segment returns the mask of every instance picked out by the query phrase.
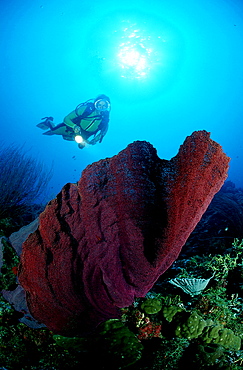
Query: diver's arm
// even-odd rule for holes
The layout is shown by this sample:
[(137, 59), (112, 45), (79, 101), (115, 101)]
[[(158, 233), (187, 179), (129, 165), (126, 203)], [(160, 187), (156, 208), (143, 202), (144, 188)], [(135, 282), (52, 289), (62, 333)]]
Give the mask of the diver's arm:
[(75, 110), (73, 111), (67, 115), (64, 119), (64, 122), (67, 126), (72, 128), (73, 129), (76, 125), (72, 120), (77, 117)]
[(64, 118), (64, 122), (67, 126), (72, 128), (73, 129), (78, 126), (74, 123), (73, 120), (78, 117), (82, 115), (83, 114), (86, 107), (87, 106), (82, 106), (77, 109), (76, 109), (70, 113)]
[(99, 133), (93, 138), (92, 143), (93, 145), (97, 143), (97, 142), (101, 143), (108, 130), (109, 115), (107, 115), (103, 117), (102, 121), (102, 125)]
[(89, 144), (94, 145), (98, 142), (101, 143), (103, 139), (103, 138), (107, 132), (108, 128), (108, 123), (105, 128), (105, 129), (102, 130), (101, 129), (99, 133), (95, 135), (95, 136), (92, 140), (88, 141)]
[(103, 136), (102, 138), (101, 131), (99, 134), (94, 137), (94, 138), (90, 140), (85, 140), (89, 143), (87, 144), (94, 145), (101, 139), (102, 141)]

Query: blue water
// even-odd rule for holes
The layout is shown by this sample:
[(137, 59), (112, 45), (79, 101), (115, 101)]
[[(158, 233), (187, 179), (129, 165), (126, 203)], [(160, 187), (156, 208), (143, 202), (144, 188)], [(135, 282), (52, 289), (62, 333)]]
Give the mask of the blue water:
[[(222, 145), (225, 152), (232, 158), (229, 177), (237, 186), (243, 186), (242, 155), (243, 121), (243, 6), (242, 0), (149, 0), (122, 0), (85, 1), (75, 0), (9, 0), (0, 4), (1, 44), (0, 70), (1, 108), (1, 138), (6, 144), (15, 143), (24, 144), (29, 153), (46, 164), (47, 168), (53, 165), (53, 176), (48, 189), (48, 197), (53, 198), (66, 182), (74, 182), (78, 180), (82, 171), (87, 165), (104, 158), (111, 157), (135, 140), (147, 140), (155, 146), (161, 158), (169, 159), (175, 155), (186, 136), (197, 130), (204, 129), (211, 132), (211, 137)], [(64, 117), (80, 103), (101, 93), (110, 96), (112, 106), (109, 130), (102, 143), (80, 150), (75, 142), (64, 141), (60, 136), (43, 136), (41, 130), (35, 126), (43, 116), (53, 116), (55, 123), (61, 123)]]

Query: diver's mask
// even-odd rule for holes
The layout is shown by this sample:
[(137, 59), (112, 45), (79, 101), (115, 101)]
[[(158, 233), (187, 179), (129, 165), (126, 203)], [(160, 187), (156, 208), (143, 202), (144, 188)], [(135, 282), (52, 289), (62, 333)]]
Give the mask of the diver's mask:
[(96, 109), (97, 110), (102, 112), (107, 111), (109, 112), (110, 110), (110, 104), (108, 100), (102, 99), (98, 99), (100, 100), (95, 101), (94, 105)]

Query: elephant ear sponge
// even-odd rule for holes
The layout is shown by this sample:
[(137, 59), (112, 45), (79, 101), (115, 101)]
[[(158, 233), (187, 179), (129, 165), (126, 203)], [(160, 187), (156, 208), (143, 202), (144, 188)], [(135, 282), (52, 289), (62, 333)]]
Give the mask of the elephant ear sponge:
[(19, 282), (26, 292), (28, 307), (33, 317), (45, 325), (56, 334), (73, 337), (87, 334), (94, 331), (101, 322), (121, 317), (121, 308), (130, 306), (136, 298), (145, 297), (161, 274), (165, 272), (177, 258), (183, 246), (213, 198), (223, 184), (227, 176), (229, 158), (224, 154), (220, 145), (210, 139), (210, 134), (205, 131), (197, 131), (187, 138), (174, 158), (168, 161), (159, 158), (155, 149), (150, 143), (143, 141), (136, 141), (113, 157), (89, 165), (83, 172), (78, 184), (66, 184), (56, 198), (51, 201), (39, 218), (39, 228), (24, 242), (18, 274)]

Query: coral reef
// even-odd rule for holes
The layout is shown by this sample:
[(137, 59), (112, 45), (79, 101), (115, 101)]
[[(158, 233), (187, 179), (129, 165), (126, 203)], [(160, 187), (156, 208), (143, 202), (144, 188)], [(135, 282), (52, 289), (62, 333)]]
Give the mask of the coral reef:
[(143, 297), (151, 288), (162, 273), (174, 262), (190, 234), (207, 208), (216, 192), (220, 189), (227, 176), (229, 158), (223, 153), (220, 145), (211, 140), (207, 131), (198, 131), (187, 137), (176, 156), (169, 161), (160, 159), (152, 145), (146, 142), (135, 142), (112, 158), (103, 160), (86, 167), (78, 184), (67, 184), (53, 201), (49, 203), (39, 218), (39, 228), (24, 241), (18, 277), (21, 284), (25, 290), (30, 311), (35, 318), (57, 334), (67, 335), (86, 334), (93, 330), (99, 323), (108, 319), (119, 318), (121, 314), (120, 308), (130, 305), (136, 297)]
[[(228, 284), (223, 288), (217, 280), (220, 272), (227, 280), (228, 276), (220, 263), (214, 266), (215, 272), (209, 284), (201, 293), (194, 296), (187, 294), (181, 289), (173, 286), (166, 277), (166, 273), (159, 279), (164, 280), (164, 285), (157, 283), (145, 298), (137, 298), (131, 306), (122, 309), (122, 320), (108, 320), (97, 327), (93, 334), (87, 337), (67, 337), (54, 334), (46, 328), (35, 330), (18, 322), (20, 314), (12, 309), (9, 304), (0, 299), (0, 364), (10, 370), (20, 368), (24, 370), (29, 368), (38, 370), (49, 369), (59, 370), (65, 368), (72, 370), (96, 368), (103, 370), (116, 370), (126, 368), (133, 370), (181, 370), (186, 368), (192, 370), (196, 367), (202, 369), (241, 370), (243, 362), (243, 352), (241, 343), (243, 338), (243, 324), (242, 320), (243, 304), (243, 297), (238, 295), (229, 293)], [(227, 266), (235, 266), (235, 253), (240, 261), (243, 254), (243, 241), (234, 241), (227, 260)], [(188, 270), (192, 275), (198, 269), (198, 265), (188, 263)], [(160, 294), (153, 291), (159, 284)], [(200, 260), (200, 270), (203, 270), (203, 260)], [(174, 295), (174, 291), (179, 291), (181, 295)], [(204, 263), (208, 268), (208, 260)], [(238, 283), (242, 283), (242, 276)], [(19, 307), (13, 306), (19, 311)]]
[(152, 322), (148, 322), (146, 325), (139, 328), (138, 329), (138, 336), (137, 336), (139, 340), (142, 340), (154, 338), (160, 338), (161, 336), (161, 324), (157, 324)]

